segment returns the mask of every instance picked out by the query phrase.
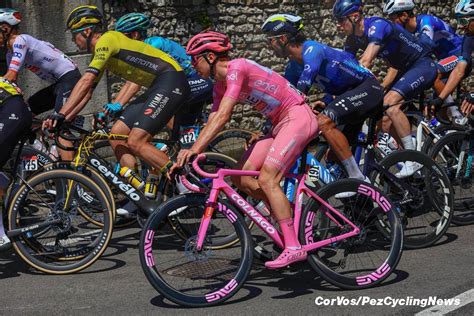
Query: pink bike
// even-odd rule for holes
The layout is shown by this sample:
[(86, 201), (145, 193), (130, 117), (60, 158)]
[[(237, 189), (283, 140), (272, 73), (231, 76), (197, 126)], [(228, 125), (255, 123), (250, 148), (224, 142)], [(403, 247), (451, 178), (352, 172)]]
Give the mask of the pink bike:
[[(200, 189), (201, 193), (193, 193), (177, 196), (165, 202), (150, 216), (143, 229), (140, 241), (140, 261), (146, 277), (156, 290), (171, 301), (184, 306), (208, 306), (221, 303), (233, 296), (245, 282), (250, 273), (253, 257), (253, 240), (243, 215), (251, 219), (278, 247), (283, 248), (283, 240), (278, 228), (273, 225), (265, 215), (260, 213), (225, 182), (225, 177), (236, 175), (245, 176), (258, 176), (260, 172), (225, 169), (220, 169), (215, 173), (209, 173), (202, 170), (198, 163), (206, 158), (201, 153), (192, 164), (194, 170), (201, 176), (212, 180), (211, 190)], [(297, 179), (298, 183), (294, 213), (295, 230), (301, 244), (308, 252), (308, 260), (312, 268), (325, 280), (338, 287), (345, 289), (362, 289), (377, 285), (392, 273), (401, 258), (403, 234), (398, 212), (389, 200), (376, 188), (364, 182), (351, 179), (341, 180), (330, 184), (314, 192), (307, 175), (293, 175), (287, 175)], [(237, 243), (223, 249), (212, 246), (233, 233), (238, 237)], [(172, 216), (182, 232), (179, 237), (167, 224)], [(352, 192), (352, 197), (336, 198), (337, 193)], [(187, 183), (190, 188), (198, 188)]]

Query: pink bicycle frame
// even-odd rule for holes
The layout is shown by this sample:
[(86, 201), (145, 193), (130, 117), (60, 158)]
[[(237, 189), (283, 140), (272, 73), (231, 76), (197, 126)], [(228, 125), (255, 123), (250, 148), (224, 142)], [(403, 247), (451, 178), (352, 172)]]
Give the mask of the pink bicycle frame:
[[(217, 201), (220, 191), (223, 191), (230, 200), (268, 235), (280, 248), (284, 248), (283, 238), (276, 228), (269, 222), (243, 198), (224, 181), (224, 177), (229, 176), (258, 176), (260, 172), (228, 169), (220, 169), (214, 174), (208, 173), (204, 171), (199, 167), (198, 162), (206, 158), (205, 154), (200, 154), (192, 163), (194, 170), (199, 174), (204, 177), (213, 179), (212, 186), (206, 205), (206, 209), (202, 218), (198, 232), (197, 249), (201, 250)], [(349, 232), (345, 233), (338, 236), (316, 242), (310, 243), (303, 246), (306, 251), (310, 251), (324, 246), (359, 234), (360, 229), (342, 214), (335, 209), (311, 190), (305, 186), (306, 174), (302, 175), (289, 174), (288, 177), (296, 178), (298, 181), (294, 213), (294, 228), (297, 237), (299, 232), (299, 223), (301, 219), (303, 193), (312, 197), (325, 206), (323, 211), (328, 218), (341, 228), (346, 223), (353, 229)]]

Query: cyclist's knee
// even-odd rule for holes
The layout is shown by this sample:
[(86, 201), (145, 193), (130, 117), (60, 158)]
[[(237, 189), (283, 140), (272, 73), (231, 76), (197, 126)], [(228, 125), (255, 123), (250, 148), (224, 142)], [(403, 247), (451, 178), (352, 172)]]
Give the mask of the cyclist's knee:
[(143, 147), (147, 142), (145, 138), (130, 134), (128, 139), (127, 141), (127, 145), (134, 155), (139, 155)]
[(323, 114), (320, 114), (318, 117), (318, 122), (319, 130), (324, 134), (330, 130), (336, 127), (336, 125), (334, 121), (329, 117)]
[(401, 112), (401, 107), (396, 105), (393, 105), (388, 107), (385, 112), (389, 118), (393, 116), (394, 115), (396, 115)]
[(275, 188), (279, 188), (279, 184), (280, 180), (276, 171), (275, 167), (266, 165), (264, 165), (261, 170), (259, 176), (257, 180), (260, 187), (264, 192), (266, 192), (274, 190)]

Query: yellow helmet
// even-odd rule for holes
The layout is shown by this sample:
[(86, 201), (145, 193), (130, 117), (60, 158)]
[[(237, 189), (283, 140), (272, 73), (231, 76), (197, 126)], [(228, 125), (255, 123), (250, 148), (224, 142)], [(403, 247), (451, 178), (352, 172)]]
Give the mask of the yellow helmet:
[(68, 30), (75, 31), (79, 31), (98, 24), (103, 24), (103, 16), (97, 8), (96, 6), (84, 5), (85, 6), (80, 6), (71, 11), (67, 19), (66, 25)]

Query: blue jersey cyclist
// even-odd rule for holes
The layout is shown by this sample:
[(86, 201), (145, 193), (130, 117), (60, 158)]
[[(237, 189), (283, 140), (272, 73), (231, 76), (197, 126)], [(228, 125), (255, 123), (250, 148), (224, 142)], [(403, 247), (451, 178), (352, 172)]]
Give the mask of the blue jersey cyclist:
[[(431, 49), (418, 41), (411, 33), (387, 20), (379, 17), (363, 17), (361, 0), (336, 0), (333, 9), (333, 14), (337, 21), (338, 27), (347, 37), (344, 48), (355, 55), (360, 50), (364, 51), (359, 61), (365, 67), (370, 68), (376, 57), (382, 58), (391, 67), (383, 83), (384, 88), (387, 92), (384, 97), (383, 103), (387, 108), (382, 127), (383, 131), (388, 132), (392, 126), (405, 149), (416, 149), (411, 136), (410, 123), (401, 109), (403, 101), (411, 99), (424, 90), (431, 87), (437, 75), (435, 63), (430, 57)], [(396, 176), (411, 176), (419, 166), (414, 163), (408, 162)]]
[[(115, 24), (115, 30), (123, 33), (132, 39), (141, 40), (148, 44), (165, 52), (178, 62), (186, 75), (190, 89), (190, 94), (185, 106), (183, 106), (174, 118), (174, 135), (180, 126), (193, 124), (195, 120), (201, 112), (203, 105), (207, 102), (212, 100), (212, 92), (213, 88), (211, 79), (204, 79), (198, 75), (191, 64), (191, 57), (186, 54), (186, 50), (178, 43), (166, 38), (157, 36), (147, 37), (147, 30), (150, 26), (151, 22), (149, 18), (145, 15), (140, 13), (130, 13), (121, 17)], [(127, 84), (132, 85), (129, 81)]]
[[(456, 34), (449, 24), (435, 16), (429, 15), (414, 14), (415, 4), (413, 0), (390, 0), (385, 3), (384, 9), (384, 13), (388, 15), (389, 19), (393, 22), (403, 26), (407, 30), (418, 35), (420, 41), (432, 47), (434, 53), (439, 63), (437, 63), (439, 74), (434, 86), (436, 92), (439, 93), (444, 86), (443, 79), (447, 78), (458, 62), (462, 44), (462, 38)], [(459, 111), (457, 105), (453, 105), (447, 108), (447, 114), (455, 123), (460, 124), (468, 122)], [(448, 104), (454, 103), (454, 99), (449, 95), (445, 102)]]
[[(290, 61), (286, 69), (285, 77), (302, 92), (307, 94), (312, 85), (316, 85), (327, 94), (323, 99), (315, 104), (325, 108), (323, 112), (318, 114), (318, 124), (323, 135), (330, 145), (331, 149), (342, 163), (350, 177), (364, 179), (352, 155), (348, 141), (344, 134), (356, 137), (364, 120), (372, 114), (382, 110), (383, 89), (372, 73), (360, 65), (353, 55), (348, 53), (311, 40), (306, 40), (302, 30), (302, 17), (285, 14), (276, 14), (268, 17), (261, 29), (266, 33), (269, 44), (278, 57), (288, 57)], [(343, 133), (337, 129), (335, 125), (345, 125)]]
[[(455, 89), (461, 81), (461, 80), (469, 75), (472, 69), (472, 55), (474, 47), (474, 0), (460, 0), (455, 8), (455, 16), (458, 22), (458, 28), (465, 33), (463, 40), (461, 52), (458, 63), (454, 69), (450, 74), (445, 86), (438, 95), (438, 99), (433, 100), (433, 104), (435, 107), (440, 106), (443, 102)], [(474, 102), (474, 98), (471, 97), (464, 101), (461, 109), (465, 113), (470, 113), (472, 108), (472, 103)]]

